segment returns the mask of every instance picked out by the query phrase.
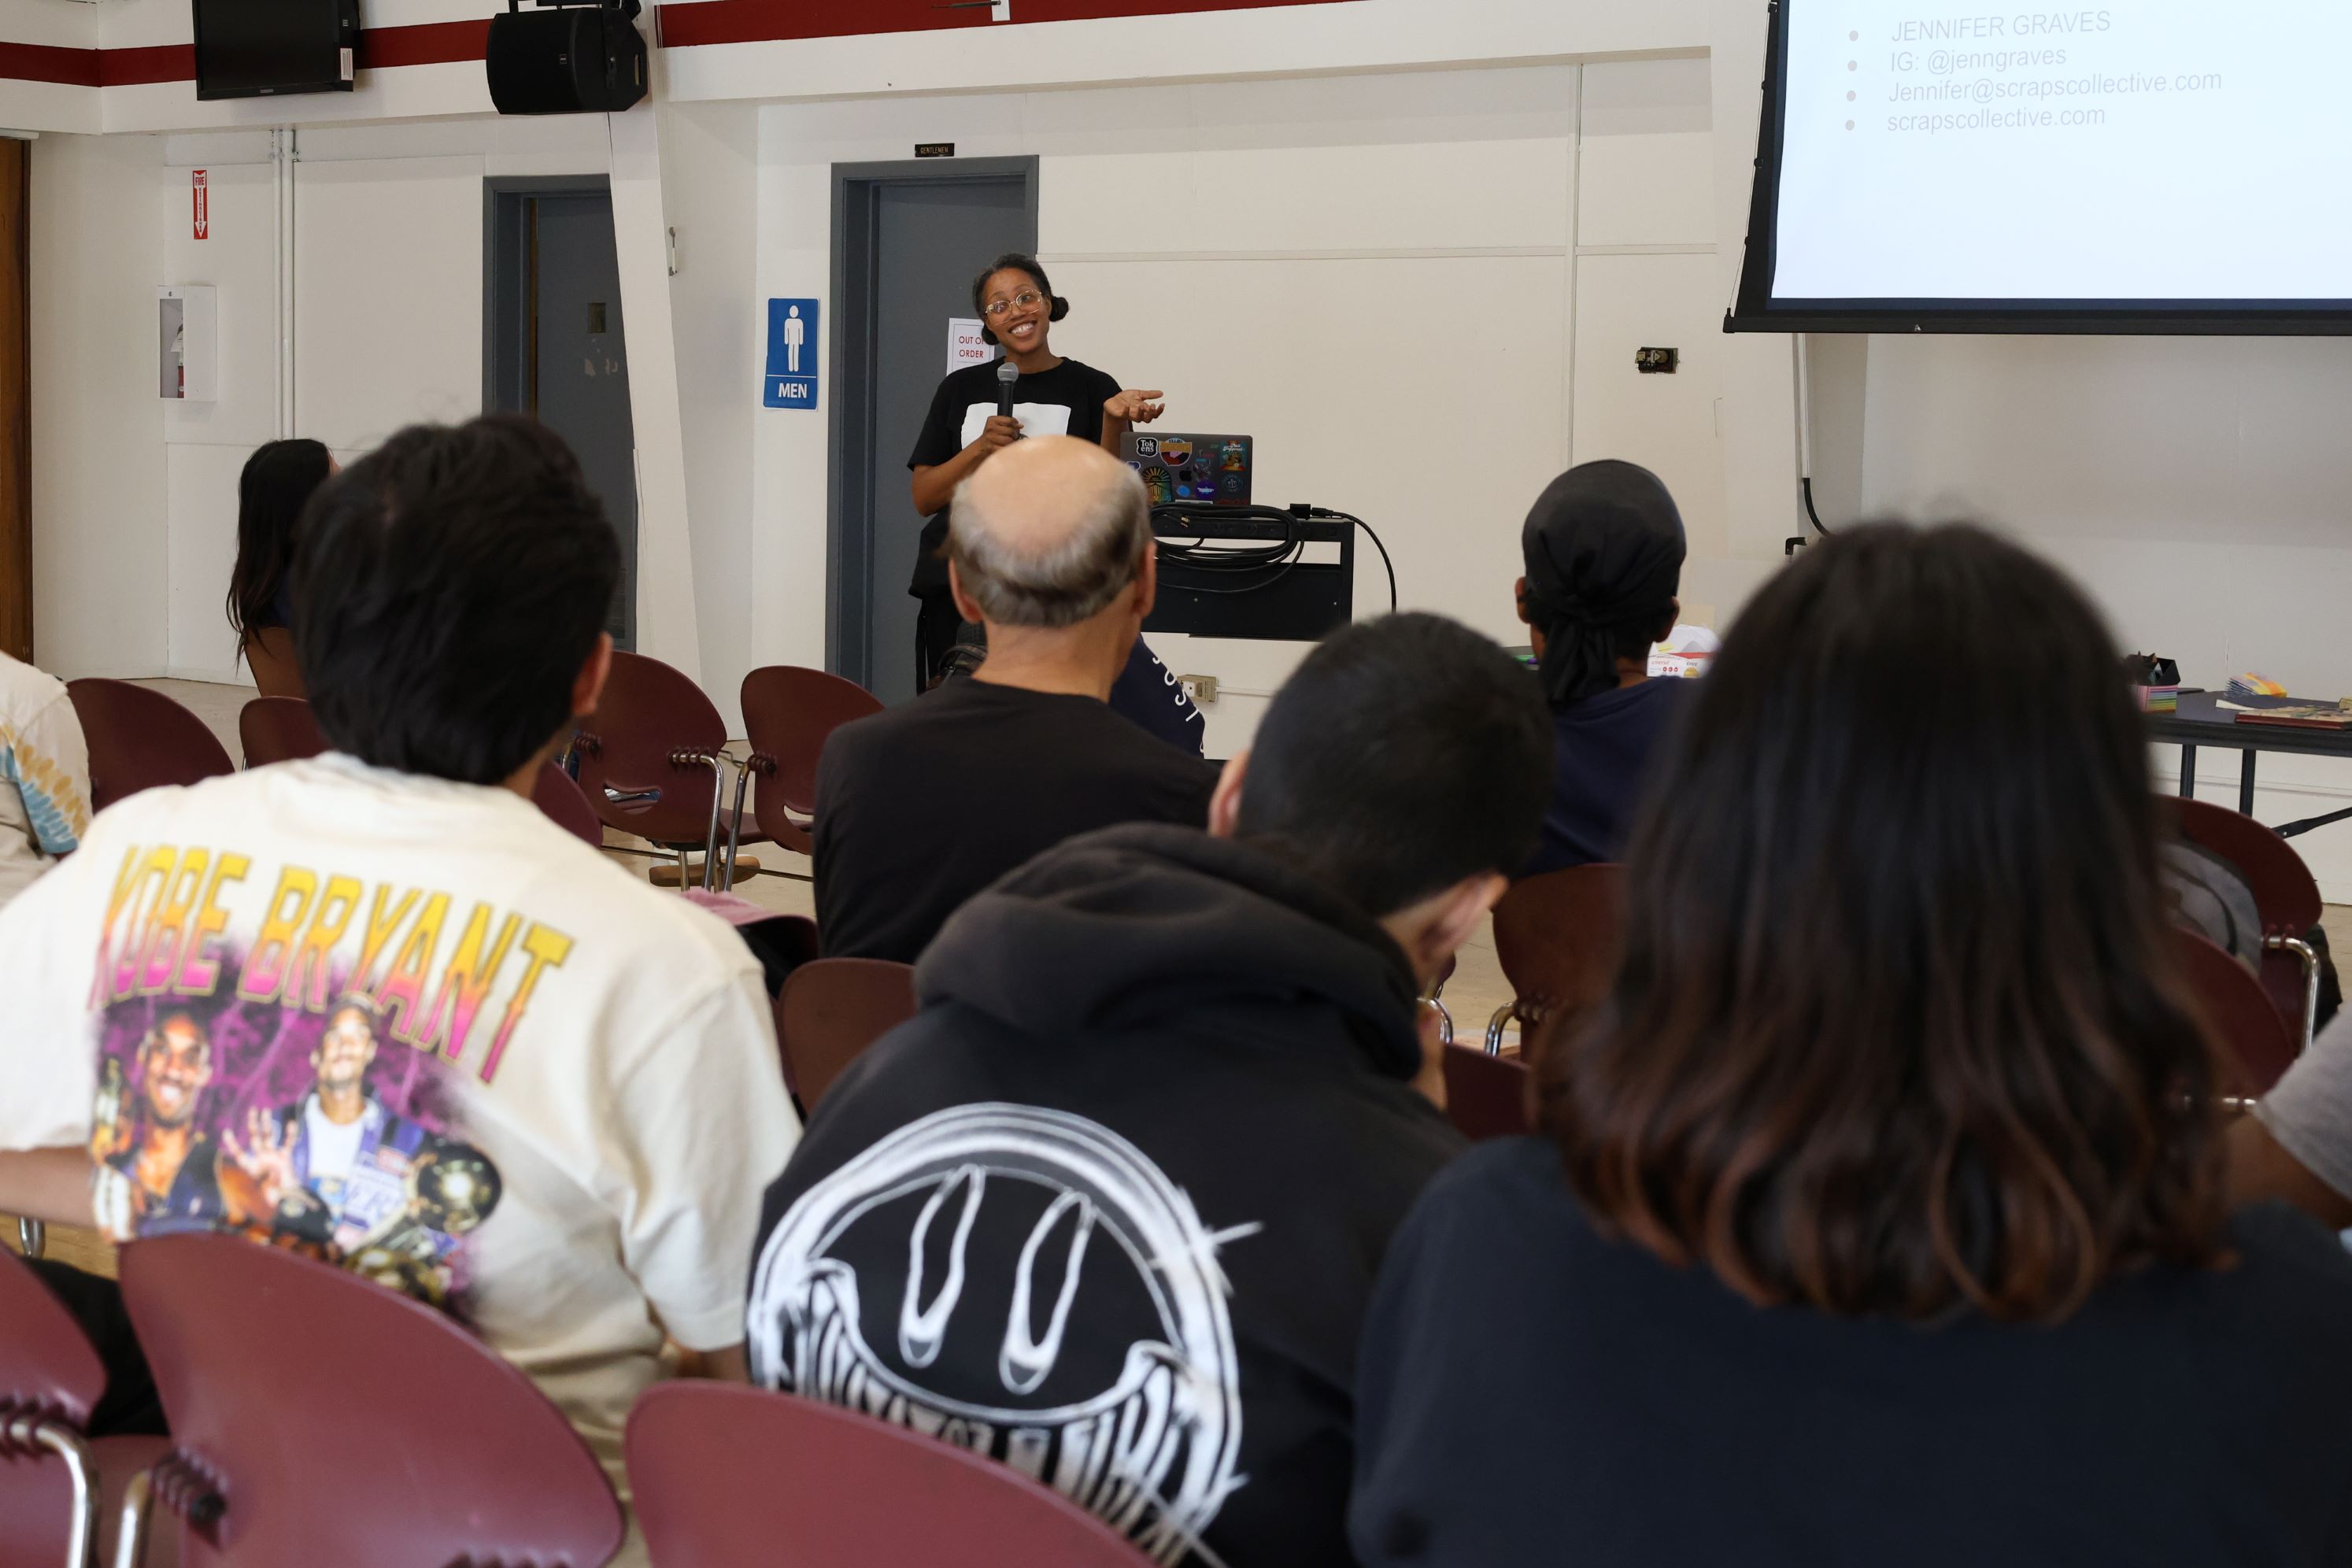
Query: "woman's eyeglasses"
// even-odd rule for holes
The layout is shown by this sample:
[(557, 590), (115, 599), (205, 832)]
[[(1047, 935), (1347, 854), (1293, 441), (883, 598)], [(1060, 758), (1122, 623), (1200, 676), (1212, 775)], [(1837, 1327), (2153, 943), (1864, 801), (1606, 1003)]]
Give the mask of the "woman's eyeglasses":
[(1035, 290), (1024, 290), (1008, 300), (1000, 300), (987, 304), (984, 308), (985, 314), (991, 318), (1000, 318), (1010, 310), (1016, 307), (1025, 309), (1035, 306), (1041, 302), (1043, 296)]

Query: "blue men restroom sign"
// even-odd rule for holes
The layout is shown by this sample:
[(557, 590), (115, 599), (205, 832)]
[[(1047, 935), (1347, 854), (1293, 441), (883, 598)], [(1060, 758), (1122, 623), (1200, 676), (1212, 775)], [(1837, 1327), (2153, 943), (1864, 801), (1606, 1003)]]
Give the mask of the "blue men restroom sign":
[(772, 299), (768, 303), (768, 342), (763, 402), (766, 407), (813, 410), (818, 406), (819, 302), (813, 299)]

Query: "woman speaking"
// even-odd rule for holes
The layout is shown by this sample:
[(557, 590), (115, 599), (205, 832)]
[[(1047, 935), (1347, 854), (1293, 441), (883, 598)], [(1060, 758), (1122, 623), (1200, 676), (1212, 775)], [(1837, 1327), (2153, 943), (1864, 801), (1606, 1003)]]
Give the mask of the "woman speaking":
[(1105, 373), (1053, 353), (1050, 326), (1068, 315), (1068, 301), (1054, 294), (1045, 270), (1033, 256), (1001, 256), (973, 284), (973, 305), (984, 320), (983, 334), (1019, 371), (1012, 416), (999, 415), (999, 363), (965, 366), (947, 375), (937, 391), (910, 459), (913, 505), (926, 519), (909, 593), (922, 604), (918, 625), (918, 689), (926, 689), (939, 679), (961, 623), (950, 594), (945, 552), (950, 504), (958, 486), (998, 450), (1024, 436), (1065, 435), (1099, 443), (1116, 456), (1129, 429), (1160, 417), (1163, 394), (1155, 390), (1128, 390)]

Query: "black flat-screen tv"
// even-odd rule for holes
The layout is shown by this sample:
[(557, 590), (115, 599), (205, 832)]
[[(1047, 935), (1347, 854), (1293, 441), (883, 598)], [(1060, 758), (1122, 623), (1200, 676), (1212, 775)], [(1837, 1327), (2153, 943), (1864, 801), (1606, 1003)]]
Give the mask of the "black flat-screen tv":
[(358, 0), (192, 0), (198, 99), (205, 100), (349, 90), (354, 86), (354, 55), (359, 31)]

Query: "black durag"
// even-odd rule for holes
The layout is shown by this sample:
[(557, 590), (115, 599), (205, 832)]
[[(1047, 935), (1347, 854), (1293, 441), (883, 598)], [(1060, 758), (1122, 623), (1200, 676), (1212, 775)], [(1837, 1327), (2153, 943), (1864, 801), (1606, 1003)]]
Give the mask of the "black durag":
[(1674, 500), (1656, 475), (1631, 462), (1602, 460), (1580, 465), (1551, 483), (1530, 510), (1522, 533), (1528, 616), (1547, 639), (1539, 670), (1548, 701), (1558, 710), (1619, 685), (1618, 649), (1626, 634), (1652, 632), (1664, 618), (1677, 592), (1686, 549), (1685, 528)]

